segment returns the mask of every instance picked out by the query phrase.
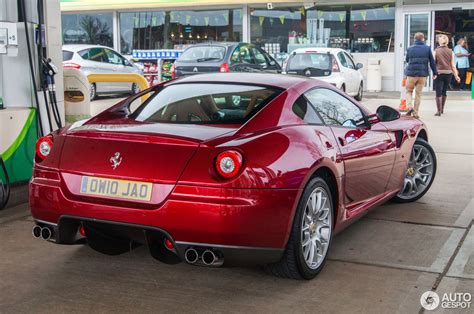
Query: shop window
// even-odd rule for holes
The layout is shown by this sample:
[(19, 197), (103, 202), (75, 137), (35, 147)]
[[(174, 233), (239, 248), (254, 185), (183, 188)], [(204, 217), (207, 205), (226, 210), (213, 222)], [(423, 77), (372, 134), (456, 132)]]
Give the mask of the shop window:
[(291, 7), (281, 7), (277, 6), (271, 10), (264, 8), (254, 8), (250, 9), (251, 35), (251, 41), (271, 54), (276, 55), (289, 52), (300, 47), (329, 47), (346, 49), (351, 52), (394, 52), (394, 46), (395, 8), (393, 3), (387, 4), (338, 5), (331, 5), (317, 6), (307, 9), (299, 6)]
[(193, 44), (211, 42), (242, 41), (242, 9), (232, 9), (230, 10), (182, 11), (126, 12), (119, 13), (121, 53), (126, 54), (131, 54), (133, 49), (184, 49)]
[(113, 45), (113, 19), (111, 11), (110, 13), (88, 13), (72, 14), (66, 13), (62, 14), (62, 34), (63, 44), (89, 44), (102, 45), (112, 47)]

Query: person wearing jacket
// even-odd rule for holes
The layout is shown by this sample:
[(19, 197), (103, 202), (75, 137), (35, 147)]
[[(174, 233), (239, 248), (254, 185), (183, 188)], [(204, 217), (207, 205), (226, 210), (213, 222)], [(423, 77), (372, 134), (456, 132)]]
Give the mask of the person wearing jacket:
[[(433, 55), (430, 47), (425, 44), (425, 38), (423, 33), (418, 32), (414, 35), (415, 43), (407, 49), (406, 58), (406, 64), (405, 75), (407, 78), (406, 91), (407, 95), (406, 95), (408, 110), (407, 115), (411, 115), (418, 119), (418, 115), (421, 99), (422, 90), (425, 85), (427, 78), (429, 75), (429, 68), (430, 66), (433, 74), (433, 80), (435, 80), (437, 76), (437, 70)], [(413, 90), (415, 90), (415, 94), (414, 107), (413, 105)]]
[(435, 49), (434, 53), (434, 57), (436, 64), (438, 75), (434, 83), (436, 94), (436, 99), (437, 111), (435, 116), (440, 116), (444, 113), (444, 109), (447, 97), (447, 89), (451, 81), (453, 74), (457, 82), (461, 82), (456, 68), (454, 52), (447, 46), (449, 42), (449, 38), (445, 35), (438, 35), (438, 42), (439, 46)]

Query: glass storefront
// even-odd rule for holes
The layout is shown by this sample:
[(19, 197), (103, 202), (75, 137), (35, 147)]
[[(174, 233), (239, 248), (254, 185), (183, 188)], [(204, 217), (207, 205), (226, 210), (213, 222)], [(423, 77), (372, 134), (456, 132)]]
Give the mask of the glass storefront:
[(107, 13), (91, 13), (69, 14), (62, 14), (62, 36), (64, 44), (95, 44), (113, 47), (113, 14), (109, 12)]
[(183, 11), (159, 11), (137, 12), (129, 12), (119, 13), (119, 21), (121, 52), (124, 54), (131, 54), (132, 50), (137, 49), (182, 49), (192, 44), (205, 42), (228, 41), (242, 41), (242, 9), (221, 9), (223, 10)]
[(299, 47), (309, 46), (332, 47), (337, 47), (349, 50), (353, 52), (393, 52), (394, 46), (395, 12), (394, 3), (390, 4), (315, 6), (307, 10), (303, 7), (278, 7), (271, 10), (264, 8), (252, 8), (250, 12), (251, 41), (272, 53), (287, 52)]

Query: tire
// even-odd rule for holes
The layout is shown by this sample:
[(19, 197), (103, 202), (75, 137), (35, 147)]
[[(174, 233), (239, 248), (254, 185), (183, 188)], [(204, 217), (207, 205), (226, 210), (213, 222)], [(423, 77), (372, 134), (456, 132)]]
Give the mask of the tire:
[(361, 82), (359, 87), (358, 94), (354, 97), (357, 101), (361, 101), (363, 97), (363, 83)]
[(141, 91), (139, 86), (137, 85), (139, 84), (133, 83), (132, 85), (131, 94), (133, 95), (137, 94)]
[[(404, 179), (404, 183), (402, 188), (398, 194), (392, 198), (392, 201), (398, 203), (406, 203), (415, 202), (426, 194), (430, 188), (435, 178), (437, 167), (437, 162), (435, 153), (430, 144), (426, 141), (420, 138), (417, 138), (413, 147), (406, 175)], [(416, 185), (417, 180), (422, 181), (422, 190), (417, 189), (416, 193), (411, 193), (410, 186)], [(416, 163), (413, 162), (416, 158)], [(420, 163), (417, 162), (421, 159)], [(417, 159), (418, 152), (419, 154)]]
[[(321, 271), (325, 264), (331, 243), (334, 217), (333, 202), (331, 196), (331, 192), (326, 182), (321, 177), (315, 177), (307, 185), (300, 199), (295, 215), (289, 240), (283, 256), (279, 262), (265, 266), (265, 270), (271, 274), (279, 277), (297, 279), (312, 279)], [(320, 194), (326, 198), (326, 202), (321, 204), (321, 208), (327, 208), (323, 211), (327, 214), (327, 226), (323, 225), (325, 230), (324, 233), (321, 233), (322, 228), (318, 229), (319, 226), (313, 225), (314, 219), (305, 232), (302, 227), (309, 220), (305, 219), (311, 196), (316, 192), (325, 192)], [(326, 239), (323, 251), (319, 260), (310, 267), (305, 256), (305, 249), (303, 249), (303, 241), (311, 243), (312, 231), (315, 236), (325, 234)], [(311, 258), (311, 244), (309, 244), (308, 253), (308, 258)], [(320, 219), (322, 211), (316, 216)], [(313, 251), (313, 257), (317, 253), (319, 251)], [(309, 240), (304, 240), (306, 234)], [(317, 219), (318, 224), (323, 220)], [(323, 245), (322, 241), (319, 245)], [(315, 246), (313, 250), (317, 250)]]
[(90, 85), (90, 101), (92, 101), (96, 99), (97, 98), (97, 94), (96, 85), (97, 84), (93, 83), (91, 84)]

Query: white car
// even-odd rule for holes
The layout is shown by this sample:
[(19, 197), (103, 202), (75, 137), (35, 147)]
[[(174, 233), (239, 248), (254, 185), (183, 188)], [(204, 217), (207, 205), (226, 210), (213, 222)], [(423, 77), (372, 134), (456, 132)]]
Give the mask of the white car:
[(359, 71), (363, 66), (361, 63), (355, 64), (349, 53), (342, 49), (336, 48), (300, 48), (291, 52), (283, 64), (283, 74), (301, 75), (307, 77), (321, 80), (329, 83), (353, 97), (357, 100), (361, 100), (363, 93), (363, 74)]
[[(83, 71), (85, 75), (99, 73), (136, 73), (142, 75), (142, 70), (136, 65), (111, 48), (103, 46), (93, 45), (63, 45), (63, 66), (67, 68), (75, 68)], [(138, 84), (126, 83), (92, 83), (90, 86), (90, 99), (92, 100), (96, 98), (98, 94), (138, 93), (140, 90)]]

